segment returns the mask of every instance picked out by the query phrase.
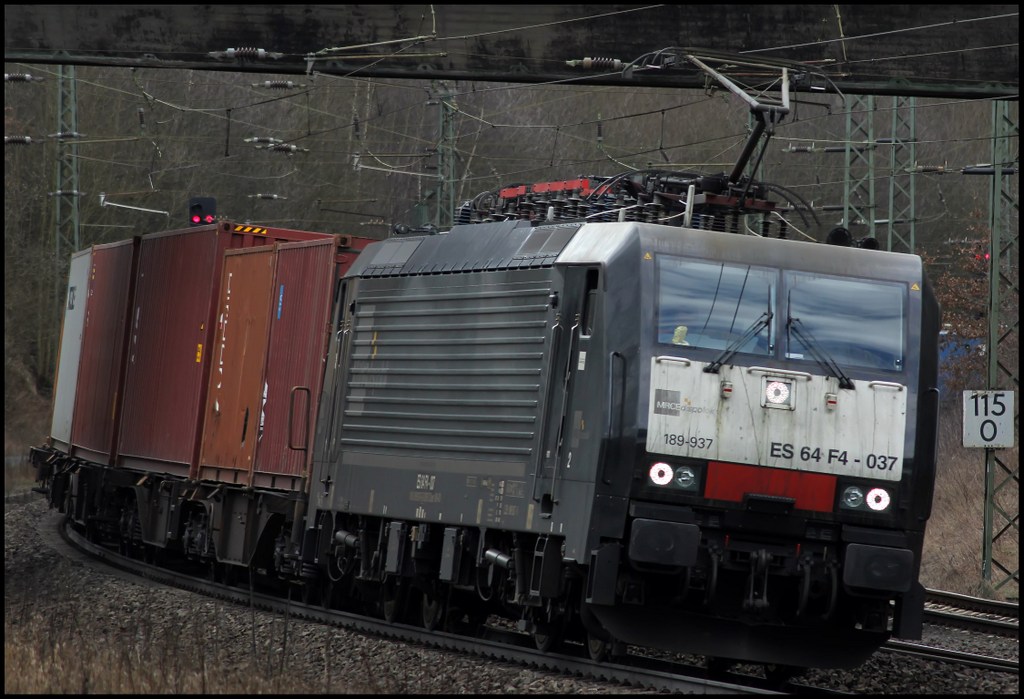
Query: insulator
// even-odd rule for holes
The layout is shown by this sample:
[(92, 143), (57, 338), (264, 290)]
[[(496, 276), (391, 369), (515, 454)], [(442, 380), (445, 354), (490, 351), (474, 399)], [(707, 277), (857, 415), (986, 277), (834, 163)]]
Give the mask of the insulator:
[(70, 132), (60, 132), (48, 135), (49, 138), (67, 139), (68, 138), (80, 138), (85, 136), (84, 134), (77, 132), (74, 131)]
[(32, 141), (31, 137), (27, 136), (10, 136), (12, 137), (5, 136), (4, 139), (5, 141), (5, 145), (11, 144), (15, 144), (30, 145)]
[(76, 190), (57, 190), (57, 191), (49, 193), (49, 196), (81, 196), (86, 193)]
[(307, 149), (302, 149), (292, 144), (277, 143), (268, 147), (271, 150), (289, 153), (294, 153), (300, 151), (304, 151)]
[(275, 81), (268, 81), (270, 80), (259, 83), (252, 83), (252, 87), (260, 87), (268, 89), (291, 89), (306, 86), (303, 84), (297, 84), (290, 80), (286, 81), (279, 80)]
[(267, 52), (263, 49), (258, 49), (254, 47), (243, 47), (239, 48), (230, 48), (225, 51), (225, 55), (229, 58), (250, 59), (262, 59), (267, 57)]
[(614, 59), (606, 57), (585, 57), (582, 62), (582, 67), (587, 68), (602, 69), (621, 70), (623, 66), (622, 62), (618, 59)]
[(266, 194), (260, 193), (256, 194), (248, 195), (248, 198), (254, 198), (268, 200), (280, 200), (287, 199), (287, 197), (281, 195), (275, 194)]
[(663, 209), (662, 205), (656, 202), (648, 202), (643, 205), (642, 219), (647, 222), (657, 222), (663, 213)]
[(27, 73), (5, 73), (5, 82), (23, 82), (42, 81), (42, 78), (35, 77)]

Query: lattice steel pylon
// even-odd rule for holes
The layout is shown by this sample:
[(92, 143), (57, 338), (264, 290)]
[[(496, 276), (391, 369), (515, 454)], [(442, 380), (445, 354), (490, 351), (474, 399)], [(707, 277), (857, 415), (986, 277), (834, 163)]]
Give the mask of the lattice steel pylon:
[(877, 206), (875, 184), (875, 148), (874, 125), (875, 99), (873, 95), (864, 96), (848, 95), (849, 104), (846, 114), (846, 131), (843, 208), (843, 225), (853, 233), (854, 226), (866, 225), (868, 236), (875, 237), (875, 222)]
[(457, 110), (447, 83), (443, 82), (435, 83), (436, 97), (440, 109), (439, 118), (439, 133), (437, 150), (438, 160), (438, 178), (436, 200), (436, 213), (435, 224), (440, 230), (445, 230), (451, 226), (454, 220), (455, 202), (456, 159), (455, 148), (456, 141), (454, 116)]
[(886, 251), (911, 252), (915, 251), (916, 225), (916, 98), (896, 96), (892, 101), (891, 138), (882, 141), (891, 143), (888, 201), (888, 217), (886, 221)]
[[(990, 191), (990, 230), (989, 321), (987, 363), (987, 389), (992, 390), (1011, 390), (1019, 394), (1019, 208), (1015, 184), (1019, 163), (1019, 108), (1017, 102), (998, 100), (993, 103), (992, 132), (992, 183)], [(1019, 587), (1019, 557), (1011, 561), (1005, 555), (1017, 556), (1019, 537), (1019, 460), (1012, 462), (997, 450), (985, 448), (985, 467), (986, 481), (982, 573), (996, 590), (1012, 582)], [(1014, 400), (1014, 431), (1019, 434), (1019, 400)], [(1010, 453), (1018, 454), (1016, 445)], [(1010, 547), (999, 547), (1005, 541)]]
[(51, 327), (55, 329), (47, 348), (47, 359), (40, 367), (52, 377), (54, 371), (63, 317), (66, 284), (71, 254), (80, 249), (79, 200), (81, 194), (79, 188), (78, 146), (75, 140), (78, 134), (77, 103), (75, 67), (62, 65), (57, 67), (57, 116), (55, 190), (52, 194), (55, 204), (55, 227), (54, 316), (47, 316), (54, 319)]

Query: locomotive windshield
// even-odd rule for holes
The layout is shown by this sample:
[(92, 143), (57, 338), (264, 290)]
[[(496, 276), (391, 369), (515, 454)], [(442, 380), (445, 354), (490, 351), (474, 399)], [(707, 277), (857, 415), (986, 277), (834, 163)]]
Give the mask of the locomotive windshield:
[(776, 269), (743, 264), (712, 262), (665, 255), (658, 255), (658, 343), (690, 346), (758, 356), (774, 356), (781, 335), (780, 353), (785, 359), (815, 361), (825, 358), (841, 371), (847, 367), (898, 372), (904, 369), (906, 300), (904, 286), (888, 282), (849, 279), (804, 272), (781, 272)]
[(746, 265), (715, 263), (662, 255), (658, 257), (659, 289), (658, 312), (658, 341), (665, 344), (686, 345), (712, 349), (723, 349), (743, 340), (734, 350), (748, 354), (768, 355), (773, 352), (774, 323), (770, 320), (774, 311), (773, 302), (776, 297), (777, 270)]
[(787, 292), (785, 357), (791, 359), (811, 359), (815, 352), (824, 353), (842, 367), (856, 367), (900, 372), (904, 365), (904, 326), (905, 304), (904, 291), (901, 286), (885, 282), (844, 279), (806, 273), (790, 272), (785, 274)]

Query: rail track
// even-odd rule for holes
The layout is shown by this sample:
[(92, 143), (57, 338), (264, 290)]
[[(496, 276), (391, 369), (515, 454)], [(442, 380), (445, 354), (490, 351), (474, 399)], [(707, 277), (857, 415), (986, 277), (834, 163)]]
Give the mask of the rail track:
[(714, 694), (788, 694), (768, 680), (735, 675), (735, 680), (708, 677), (707, 668), (689, 668), (657, 659), (628, 656), (621, 662), (594, 662), (587, 655), (584, 645), (565, 643), (563, 652), (543, 653), (536, 649), (530, 636), (499, 625), (489, 625), (471, 636), (439, 631), (432, 631), (402, 623), (391, 623), (360, 614), (308, 604), (261, 589), (229, 585), (157, 566), (138, 559), (128, 557), (86, 538), (72, 527), (64, 526), (63, 518), (53, 514), (52, 542), (58, 538), (73, 549), (73, 556), (81, 560), (88, 558), (102, 561), (123, 574), (137, 576), (155, 583), (174, 587), (295, 619), (326, 624), (380, 637), (507, 663), (625, 686), (670, 692)]
[[(538, 652), (528, 634), (517, 632), (509, 623), (488, 624), (469, 635), (425, 629), (402, 623), (391, 623), (357, 613), (324, 608), (266, 590), (226, 584), (195, 575), (178, 572), (129, 557), (86, 538), (54, 514), (51, 541), (60, 537), (82, 557), (100, 560), (125, 574), (300, 620), (332, 625), (384, 638), (536, 669), (655, 691), (718, 694), (842, 694), (792, 682), (787, 668), (766, 668), (764, 678), (712, 666), (708, 667), (648, 655), (629, 648), (626, 654), (598, 664), (589, 658), (583, 644), (566, 642), (558, 652)], [(1017, 623), (1017, 605), (929, 590), (926, 605), (926, 620), (942, 625), (1009, 636)], [(884, 645), (881, 651), (1000, 672), (1019, 672), (1019, 662), (932, 647), (923, 644), (892, 640)]]
[(933, 624), (947, 626), (1007, 637), (1019, 637), (1019, 605), (1015, 603), (980, 598), (937, 590), (928, 590), (926, 594), (925, 611), (925, 622)]

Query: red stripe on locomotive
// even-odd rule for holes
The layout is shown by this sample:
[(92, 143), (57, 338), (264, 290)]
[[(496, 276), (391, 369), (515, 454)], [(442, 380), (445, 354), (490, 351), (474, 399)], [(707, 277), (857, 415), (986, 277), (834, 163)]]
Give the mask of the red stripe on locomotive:
[(709, 463), (704, 497), (741, 503), (745, 495), (754, 494), (786, 497), (795, 499), (795, 509), (823, 512), (829, 512), (833, 510), (837, 477), (832, 475), (752, 466), (713, 461)]

